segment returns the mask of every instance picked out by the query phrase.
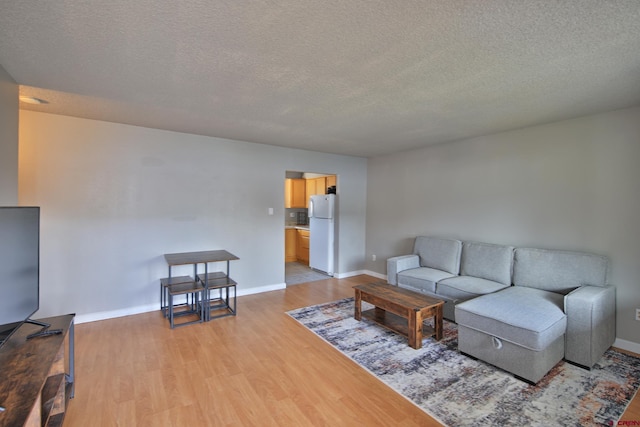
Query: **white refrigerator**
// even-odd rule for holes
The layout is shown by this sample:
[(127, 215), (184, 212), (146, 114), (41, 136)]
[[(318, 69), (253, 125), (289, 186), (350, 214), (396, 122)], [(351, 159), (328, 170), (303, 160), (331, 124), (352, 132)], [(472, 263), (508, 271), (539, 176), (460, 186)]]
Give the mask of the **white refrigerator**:
[(310, 229), (309, 266), (313, 269), (323, 272), (331, 276), (334, 274), (334, 248), (335, 198), (336, 194), (326, 194), (324, 195), (315, 195), (310, 197), (308, 214)]

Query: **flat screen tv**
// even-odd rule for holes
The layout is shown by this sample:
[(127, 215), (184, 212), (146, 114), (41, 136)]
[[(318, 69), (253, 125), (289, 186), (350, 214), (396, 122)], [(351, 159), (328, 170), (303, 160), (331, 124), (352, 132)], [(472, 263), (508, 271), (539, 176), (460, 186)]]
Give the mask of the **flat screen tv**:
[(0, 207), (0, 346), (5, 343), (11, 335), (15, 331), (39, 309), (39, 253), (40, 207)]

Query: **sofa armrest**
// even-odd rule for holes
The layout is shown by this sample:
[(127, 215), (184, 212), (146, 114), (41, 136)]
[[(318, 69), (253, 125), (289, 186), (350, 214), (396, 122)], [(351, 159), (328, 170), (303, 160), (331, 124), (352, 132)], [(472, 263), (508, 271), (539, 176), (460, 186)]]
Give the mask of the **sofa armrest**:
[(419, 268), (420, 266), (419, 256), (414, 254), (410, 255), (406, 255), (394, 257), (387, 259), (387, 282), (393, 285), (397, 285), (397, 274), (402, 271), (409, 269), (415, 268)]
[(564, 299), (565, 313), (567, 317), (567, 324), (565, 354), (565, 360), (590, 368), (598, 361), (615, 340), (616, 331), (615, 326), (616, 307), (615, 298), (615, 286), (582, 286), (567, 294)]

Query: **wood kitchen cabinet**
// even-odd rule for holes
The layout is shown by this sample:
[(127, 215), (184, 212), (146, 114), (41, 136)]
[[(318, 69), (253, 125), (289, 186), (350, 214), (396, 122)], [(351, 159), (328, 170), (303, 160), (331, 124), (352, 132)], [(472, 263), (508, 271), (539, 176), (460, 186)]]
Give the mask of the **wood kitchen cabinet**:
[(307, 193), (306, 202), (306, 207), (308, 207), (309, 198), (314, 195), (317, 194), (316, 191), (316, 183), (315, 179), (307, 179), (305, 180), (306, 184), (306, 195)]
[(309, 230), (303, 230), (297, 229), (297, 237), (296, 254), (298, 262), (308, 265), (309, 263)]
[(307, 208), (306, 183), (307, 180), (303, 179), (285, 179), (285, 208)]
[(285, 262), (293, 262), (297, 260), (297, 252), (296, 248), (297, 244), (297, 230), (293, 228), (286, 228), (285, 231)]
[(306, 179), (306, 207), (308, 207), (308, 203), (309, 199), (312, 195), (326, 194), (326, 177), (321, 177), (317, 178)]
[(337, 182), (336, 175), (330, 175), (326, 177), (326, 187), (336, 186), (337, 184)]

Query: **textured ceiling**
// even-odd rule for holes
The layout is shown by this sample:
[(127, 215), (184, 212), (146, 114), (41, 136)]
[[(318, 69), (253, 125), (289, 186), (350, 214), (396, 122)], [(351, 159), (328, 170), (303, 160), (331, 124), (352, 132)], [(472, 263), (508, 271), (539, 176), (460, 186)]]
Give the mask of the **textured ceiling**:
[(84, 1), (0, 0), (0, 64), (20, 86), (20, 94), (41, 97), (49, 102), (39, 106), (23, 104), (20, 108), (260, 143), (368, 157), (640, 104), (640, 0), (415, 1), (286, 0), (256, 1), (228, 0), (90, 0)]

